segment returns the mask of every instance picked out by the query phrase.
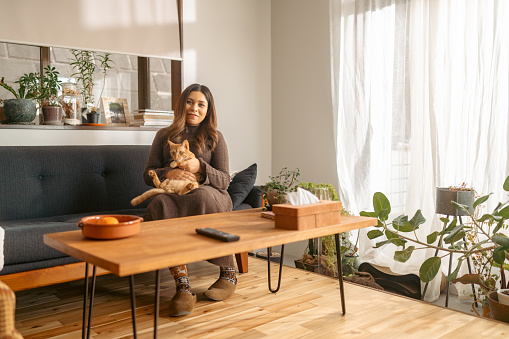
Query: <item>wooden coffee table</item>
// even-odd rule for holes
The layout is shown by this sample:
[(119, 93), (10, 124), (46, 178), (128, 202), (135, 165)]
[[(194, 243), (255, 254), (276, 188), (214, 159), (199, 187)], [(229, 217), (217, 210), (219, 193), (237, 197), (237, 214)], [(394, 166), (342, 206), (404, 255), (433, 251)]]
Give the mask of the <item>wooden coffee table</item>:
[[(129, 238), (114, 240), (94, 240), (83, 237), (80, 230), (44, 235), (44, 243), (53, 248), (87, 263), (85, 277), (88, 277), (88, 264), (93, 264), (94, 270), (89, 315), (89, 327), (88, 334), (90, 334), (90, 322), (95, 281), (95, 268), (99, 267), (119, 276), (130, 276), (134, 333), (136, 334), (135, 307), (132, 275), (156, 270), (156, 305), (154, 325), (154, 335), (156, 337), (159, 300), (159, 269), (244, 252), (255, 249), (274, 246), (328, 235), (336, 234), (336, 245), (339, 249), (339, 233), (376, 225), (378, 219), (358, 216), (341, 216), (340, 224), (299, 231), (274, 228), (274, 221), (260, 216), (261, 208), (246, 210), (187, 217), (141, 223), (141, 233)], [(240, 241), (224, 242), (196, 234), (195, 228), (208, 227), (240, 236)], [(339, 274), (340, 289), (343, 315), (345, 310), (342, 274)], [(86, 301), (88, 290), (88, 279), (86, 279), (85, 288), (83, 327), (85, 324)]]

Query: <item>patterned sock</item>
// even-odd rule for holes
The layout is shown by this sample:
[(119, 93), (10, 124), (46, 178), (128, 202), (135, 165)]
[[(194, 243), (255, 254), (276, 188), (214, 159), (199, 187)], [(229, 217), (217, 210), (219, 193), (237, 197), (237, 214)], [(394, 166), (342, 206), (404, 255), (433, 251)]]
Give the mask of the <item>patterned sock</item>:
[(237, 283), (237, 279), (235, 271), (235, 268), (224, 267), (220, 267), (220, 278), (225, 280), (234, 285), (238, 284)]
[(170, 268), (170, 271), (175, 281), (176, 285), (176, 290), (177, 292), (182, 291), (188, 292), (188, 293), (192, 294), (191, 288), (186, 265), (178, 265), (180, 266), (175, 266)]

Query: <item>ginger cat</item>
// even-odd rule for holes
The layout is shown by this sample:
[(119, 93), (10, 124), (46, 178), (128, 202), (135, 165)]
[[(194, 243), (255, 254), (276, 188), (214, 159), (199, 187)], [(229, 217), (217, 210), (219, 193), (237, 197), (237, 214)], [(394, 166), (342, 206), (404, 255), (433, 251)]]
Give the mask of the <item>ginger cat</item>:
[[(199, 187), (198, 181), (200, 181), (200, 173), (195, 173), (196, 181), (186, 180), (174, 180), (166, 179), (161, 183), (155, 171), (151, 170), (147, 173), (151, 177), (156, 188), (151, 189), (145, 192), (141, 195), (133, 199), (130, 203), (134, 206), (138, 205), (156, 195), (162, 193), (176, 193), (180, 195), (183, 195), (198, 187)], [(170, 153), (173, 159), (172, 163), (169, 165), (173, 168), (177, 167), (179, 163), (196, 157), (189, 149), (189, 144), (187, 140), (184, 140), (182, 144), (176, 144), (168, 141), (170, 148)]]

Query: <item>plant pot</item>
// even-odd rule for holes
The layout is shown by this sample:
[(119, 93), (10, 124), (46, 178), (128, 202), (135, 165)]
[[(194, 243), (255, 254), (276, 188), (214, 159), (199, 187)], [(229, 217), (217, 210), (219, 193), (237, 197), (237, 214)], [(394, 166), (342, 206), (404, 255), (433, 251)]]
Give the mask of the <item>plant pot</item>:
[(509, 289), (500, 289), (497, 291), (498, 301), (501, 303), (509, 306)]
[(487, 296), (492, 318), (493, 319), (509, 323), (509, 305), (501, 304), (503, 303), (499, 302), (497, 291), (492, 291), (487, 294)]
[[(281, 254), (278, 252), (272, 252), (270, 259), (271, 262), (280, 263), (281, 259)], [(268, 258), (267, 252), (258, 252), (254, 253), (255, 257), (260, 258), (264, 260), (267, 260)]]
[(43, 120), (43, 124), (46, 125), (63, 125), (62, 119), (64, 112), (62, 108), (63, 107), (55, 106), (44, 106), (46, 107), (42, 107)]
[(282, 198), (284, 199), (282, 201), (278, 201), (278, 199), (279, 191), (270, 189), (268, 189), (266, 193), (267, 193), (267, 200), (270, 206), (271, 206), (275, 205), (273, 204), (286, 203), (286, 199)]
[(294, 260), (294, 261), (296, 268), (298, 268), (313, 272), (318, 272), (320, 267), (321, 266), (317, 264), (315, 265), (308, 264), (299, 259), (300, 260)]
[(436, 193), (436, 206), (435, 211), (437, 214), (441, 214), (451, 216), (465, 216), (469, 214), (465, 211), (459, 211), (452, 205), (451, 201), (461, 204), (469, 206), (469, 211), (472, 215), (473, 211), (474, 195), (474, 191), (470, 190), (451, 190), (448, 188), (437, 188)]
[(29, 99), (8, 99), (4, 101), (4, 114), (6, 118), (6, 123), (19, 124), (31, 124), (35, 118), (37, 113), (35, 100)]
[(96, 112), (86, 113), (87, 119), (87, 123), (92, 123), (97, 124), (99, 121), (99, 113)]

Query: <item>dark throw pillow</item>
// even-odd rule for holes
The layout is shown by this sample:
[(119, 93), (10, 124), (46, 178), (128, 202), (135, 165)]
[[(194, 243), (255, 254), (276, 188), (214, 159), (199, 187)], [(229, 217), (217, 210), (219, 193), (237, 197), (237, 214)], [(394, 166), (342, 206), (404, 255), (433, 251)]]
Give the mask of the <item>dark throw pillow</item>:
[(231, 198), (233, 205), (234, 210), (244, 201), (253, 187), (255, 183), (257, 174), (257, 164), (255, 163), (247, 168), (237, 173), (233, 178), (227, 190)]

